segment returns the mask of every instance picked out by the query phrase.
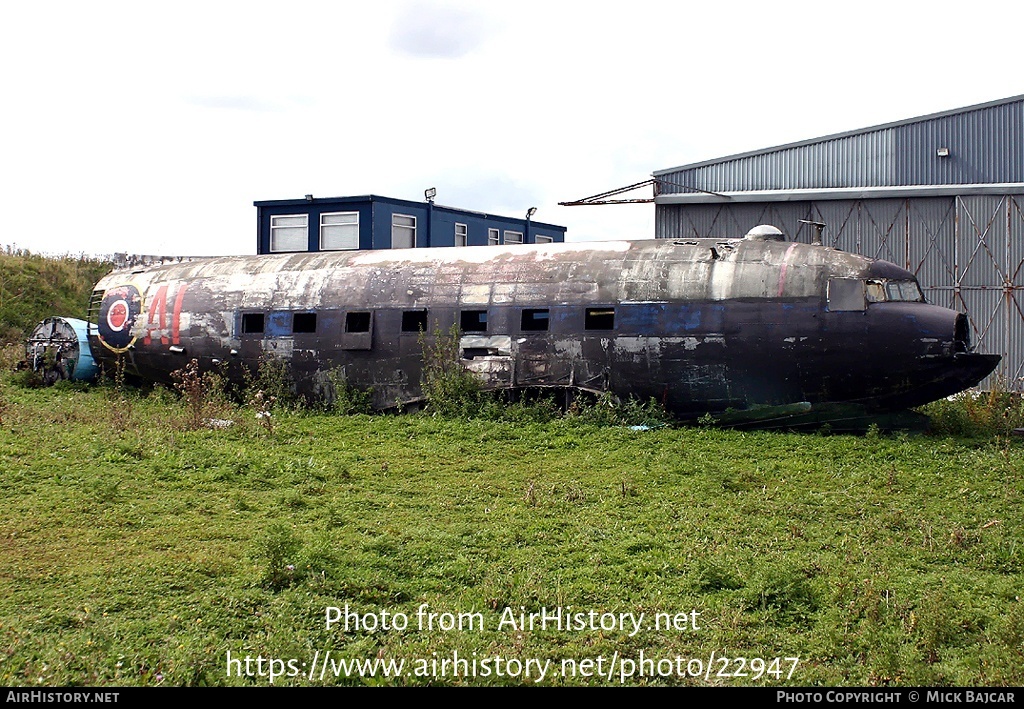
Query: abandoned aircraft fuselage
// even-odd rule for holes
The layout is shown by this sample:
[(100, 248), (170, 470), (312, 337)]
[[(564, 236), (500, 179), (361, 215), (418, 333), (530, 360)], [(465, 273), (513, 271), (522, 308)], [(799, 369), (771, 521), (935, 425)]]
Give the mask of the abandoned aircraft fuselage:
[(339, 368), (353, 387), (372, 388), (375, 406), (385, 408), (420, 401), (424, 329), (428, 341), (458, 325), (463, 364), (494, 389), (572, 388), (656, 400), (680, 417), (806, 402), (812, 405), (854, 402), (872, 411), (892, 411), (925, 403), (971, 387), (990, 373), (1000, 358), (971, 352), (967, 319), (957, 312), (925, 303), (913, 274), (895, 265), (817, 245), (783, 241), (777, 230), (762, 227), (741, 239), (656, 240), (293, 254), (213, 258), (110, 273), (97, 284), (90, 315), (92, 353), (101, 364), (124, 358), (131, 372), (164, 382), (194, 357), (204, 369), (225, 366), (236, 377), (268, 355), (288, 360), (300, 391), (312, 392)]

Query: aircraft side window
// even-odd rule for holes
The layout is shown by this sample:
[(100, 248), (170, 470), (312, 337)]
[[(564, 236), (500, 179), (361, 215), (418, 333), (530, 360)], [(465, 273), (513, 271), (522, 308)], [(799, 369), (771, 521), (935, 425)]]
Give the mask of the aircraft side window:
[(835, 278), (828, 281), (828, 310), (833, 312), (848, 311), (865, 311), (866, 305), (865, 282), (858, 279), (847, 279)]
[(355, 312), (346, 312), (345, 331), (348, 333), (365, 333), (370, 331), (371, 316), (371, 312)]
[(523, 309), (521, 317), (521, 331), (547, 331), (549, 328), (549, 309)]
[(487, 332), (487, 310), (463, 310), (460, 314), (460, 325), (463, 332)]
[(241, 321), (241, 334), (260, 334), (264, 332), (265, 328), (265, 317), (263, 313), (243, 313)]
[(295, 313), (293, 317), (292, 332), (296, 334), (311, 333), (315, 333), (317, 326), (317, 313)]
[(411, 332), (415, 333), (422, 332), (426, 332), (427, 328), (427, 310), (412, 310), (410, 311), (403, 311), (402, 316), (402, 332)]
[(614, 330), (615, 314), (615, 308), (587, 308), (585, 312), (584, 326), (585, 330)]

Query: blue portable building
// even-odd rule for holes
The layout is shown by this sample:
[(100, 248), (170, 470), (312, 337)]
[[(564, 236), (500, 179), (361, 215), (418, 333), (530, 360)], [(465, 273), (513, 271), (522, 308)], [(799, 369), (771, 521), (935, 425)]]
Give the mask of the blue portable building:
[(302, 199), (256, 201), (258, 224), (257, 254), (344, 250), (495, 245), (499, 244), (564, 242), (566, 227), (533, 221), (530, 213), (518, 218), (508, 217), (438, 205), (431, 201), (417, 202), (374, 195), (320, 198), (309, 195)]

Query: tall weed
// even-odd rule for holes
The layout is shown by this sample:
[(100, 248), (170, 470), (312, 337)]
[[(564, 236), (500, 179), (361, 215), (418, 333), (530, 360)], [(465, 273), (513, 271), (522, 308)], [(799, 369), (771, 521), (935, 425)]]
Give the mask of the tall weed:
[(962, 392), (954, 396), (931, 403), (921, 408), (921, 412), (931, 418), (931, 430), (934, 434), (972, 437), (1008, 436), (1013, 429), (1024, 427), (1024, 399), (1020, 393), (1006, 390), (1003, 386), (995, 386), (989, 391), (970, 390)]
[(460, 353), (460, 335), (458, 325), (454, 323), (446, 333), (438, 334), (430, 341), (421, 330), (419, 342), (423, 353), (423, 393), (426, 399), (428, 409), (443, 416), (456, 417), (473, 416), (480, 411), (483, 401), (483, 385), (479, 378), (462, 365)]
[(176, 388), (182, 396), (185, 403), (186, 412), (184, 427), (191, 430), (196, 430), (210, 425), (211, 419), (223, 414), (228, 404), (225, 392), (226, 378), (217, 371), (200, 372), (198, 359), (193, 358), (185, 367), (172, 373)]
[(246, 399), (252, 399), (257, 393), (261, 393), (264, 401), (272, 401), (274, 405), (289, 408), (299, 405), (295, 384), (288, 361), (270, 354), (266, 354), (259, 360), (255, 373), (248, 369), (244, 371), (245, 389), (247, 393)]

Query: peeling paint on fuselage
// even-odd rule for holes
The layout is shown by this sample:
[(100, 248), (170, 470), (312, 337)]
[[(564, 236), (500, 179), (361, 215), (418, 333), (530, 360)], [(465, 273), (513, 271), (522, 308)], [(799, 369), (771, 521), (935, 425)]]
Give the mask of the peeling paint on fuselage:
[[(421, 399), (422, 344), (415, 322), (426, 323), (427, 343), (460, 322), (461, 311), (484, 311), (481, 332), (463, 332), (464, 364), (493, 388), (576, 387), (660, 401), (680, 416), (797, 402), (856, 402), (882, 410), (920, 404), (977, 383), (988, 364), (955, 337), (956, 312), (918, 302), (871, 303), (854, 312), (830, 312), (826, 293), (829, 279), (914, 279), (912, 274), (894, 265), (819, 246), (779, 241), (697, 239), (347, 252), (216, 258), (109, 274), (96, 287), (105, 294), (131, 281), (143, 295), (141, 312), (132, 325), (137, 341), (122, 353), (141, 376), (165, 381), (193, 357), (205, 368), (227, 361), (229, 376), (240, 377), (267, 353), (288, 360), (301, 391), (312, 392), (328, 370), (343, 369), (350, 384), (374, 388), (375, 405), (383, 408)], [(96, 341), (92, 346), (97, 359), (109, 361), (120, 355)], [(296, 313), (315, 318), (315, 327), (294, 328)], [(175, 310), (150, 305), (161, 288)], [(164, 341), (172, 328), (181, 337), (175, 352)]]

